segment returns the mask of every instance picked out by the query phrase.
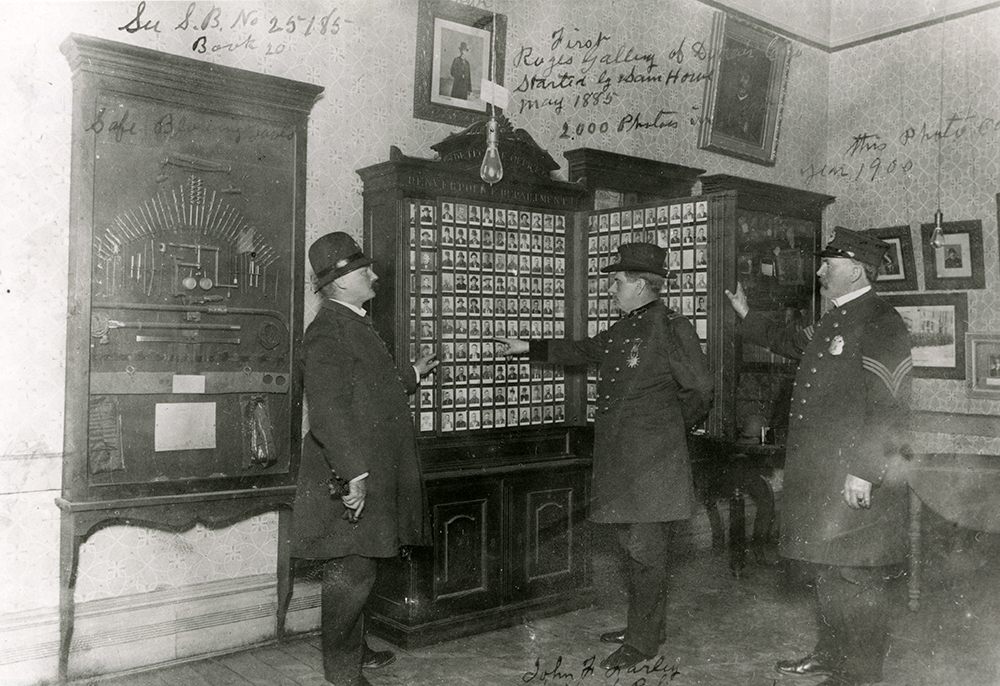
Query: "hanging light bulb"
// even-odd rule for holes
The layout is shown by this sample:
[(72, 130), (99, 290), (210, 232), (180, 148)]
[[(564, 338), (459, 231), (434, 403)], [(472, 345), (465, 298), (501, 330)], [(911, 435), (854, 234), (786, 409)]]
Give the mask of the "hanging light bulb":
[(944, 233), (942, 228), (943, 214), (939, 207), (934, 214), (935, 226), (931, 234), (930, 243), (933, 248), (938, 249), (943, 248), (945, 244), (944, 239)]
[[(492, 185), (500, 181), (503, 176), (503, 168), (498, 149), (498, 124), (495, 113), (495, 106), (491, 100), (490, 105), (490, 117), (487, 123), (487, 144), (480, 170), (481, 179), (486, 183)], [(492, 46), (490, 83), (491, 87), (495, 84), (496, 60), (496, 12), (492, 11)]]
[(492, 114), (487, 123), (487, 145), (480, 169), (480, 176), (484, 182), (492, 185), (500, 181), (503, 176), (503, 168), (498, 149), (498, 124), (496, 118)]

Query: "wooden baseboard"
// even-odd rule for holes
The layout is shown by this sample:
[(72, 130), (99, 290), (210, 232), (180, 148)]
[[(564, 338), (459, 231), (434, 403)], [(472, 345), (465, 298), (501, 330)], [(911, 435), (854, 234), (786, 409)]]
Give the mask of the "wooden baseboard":
[[(258, 575), (251, 577), (213, 582), (195, 586), (94, 601), (78, 604), (69, 661), (71, 678), (83, 678), (165, 666), (261, 644), (275, 639), (276, 587), (274, 576)], [(0, 616), (0, 682), (7, 686), (30, 685), (57, 681), (58, 670), (59, 622), (58, 607)], [(286, 622), (288, 634), (311, 631), (318, 627), (319, 611), (318, 587), (304, 582), (296, 588)]]

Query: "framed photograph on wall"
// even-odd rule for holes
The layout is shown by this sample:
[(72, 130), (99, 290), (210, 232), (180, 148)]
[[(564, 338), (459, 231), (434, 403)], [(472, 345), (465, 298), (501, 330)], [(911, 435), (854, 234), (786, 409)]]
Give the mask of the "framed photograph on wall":
[(703, 105), (704, 118), (699, 131), (699, 147), (768, 166), (774, 165), (791, 55), (791, 42), (750, 23), (718, 13), (713, 21), (712, 38), (712, 79), (707, 82)]
[(868, 232), (876, 236), (889, 244), (889, 248), (874, 288), (879, 292), (904, 291), (914, 291), (918, 289), (913, 248), (910, 229), (908, 225), (885, 227), (868, 229)]
[(919, 294), (887, 295), (881, 296), (896, 308), (906, 324), (910, 333), (915, 377), (962, 379), (966, 377), (965, 354), (965, 338), (968, 322), (968, 309), (967, 294), (963, 293)]
[(418, 8), (414, 90), (414, 118), (465, 126), (485, 117), (488, 105), (480, 97), (481, 80), (486, 78), (502, 85), (507, 23), (506, 16), (449, 0), (420, 0)]
[(968, 384), (967, 395), (974, 398), (981, 398), (1000, 399), (1000, 334), (966, 333), (965, 339), (967, 379)]
[(927, 290), (958, 290), (981, 289), (985, 286), (982, 224), (980, 220), (943, 222), (944, 245), (940, 248), (931, 248), (930, 241), (934, 228), (934, 224), (921, 224), (921, 231), (924, 259), (925, 285)]

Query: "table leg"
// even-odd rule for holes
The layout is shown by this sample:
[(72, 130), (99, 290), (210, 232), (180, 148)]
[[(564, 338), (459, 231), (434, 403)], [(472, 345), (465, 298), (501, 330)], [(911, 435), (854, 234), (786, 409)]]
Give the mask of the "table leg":
[(921, 518), (922, 503), (915, 491), (909, 489), (909, 538), (910, 548), (908, 585), (909, 609), (914, 612), (919, 609), (922, 543)]
[(774, 521), (774, 494), (767, 480), (759, 474), (749, 473), (744, 476), (741, 482), (755, 504), (755, 514), (751, 544), (755, 560), (759, 563), (766, 563), (765, 546), (770, 542)]
[(745, 507), (744, 494), (741, 485), (737, 485), (733, 490), (729, 502), (729, 509), (730, 525), (729, 529), (730, 541), (730, 570), (734, 577), (739, 578), (745, 565), (746, 550), (745, 517)]
[(287, 613), (293, 591), (291, 571), (290, 546), (291, 525), (292, 511), (285, 507), (279, 507), (278, 512), (277, 573), (276, 577), (277, 593), (276, 637), (280, 642), (284, 637), (285, 625)]
[(61, 682), (66, 682), (68, 675), (68, 665), (71, 643), (74, 629), (75, 609), (75, 589), (77, 558), (81, 539), (76, 535), (74, 515), (63, 513), (60, 535), (60, 608), (59, 619), (60, 637), (58, 661), (58, 674)]
[(705, 493), (701, 500), (702, 504), (706, 511), (710, 526), (712, 543), (712, 549), (720, 552), (725, 550), (726, 542), (726, 536), (721, 516), (715, 500), (712, 493)]

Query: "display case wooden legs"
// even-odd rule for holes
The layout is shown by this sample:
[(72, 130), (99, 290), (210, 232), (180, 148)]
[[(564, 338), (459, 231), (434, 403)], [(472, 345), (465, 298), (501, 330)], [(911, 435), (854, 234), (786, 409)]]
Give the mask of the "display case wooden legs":
[(419, 646), (515, 624), (524, 617), (556, 614), (586, 605), (592, 600), (588, 537), (585, 524), (588, 472), (586, 462), (574, 459), (539, 466), (507, 468), (490, 473), (432, 476), (428, 478), (428, 494), (434, 547), (411, 549), (405, 557), (383, 563), (369, 605), (373, 631), (396, 644), (405, 647)]
[(288, 543), (288, 533), (295, 490), (293, 486), (269, 488), (89, 502), (74, 502), (61, 498), (55, 500), (61, 511), (60, 570), (60, 624), (59, 677), (62, 682), (67, 679), (75, 616), (75, 591), (80, 546), (94, 533), (103, 527), (115, 525), (136, 525), (176, 532), (185, 531), (200, 523), (212, 528), (228, 526), (261, 513), (277, 510), (279, 535), (278, 543), (276, 636), (282, 638), (291, 585)]

